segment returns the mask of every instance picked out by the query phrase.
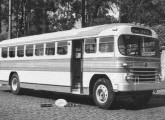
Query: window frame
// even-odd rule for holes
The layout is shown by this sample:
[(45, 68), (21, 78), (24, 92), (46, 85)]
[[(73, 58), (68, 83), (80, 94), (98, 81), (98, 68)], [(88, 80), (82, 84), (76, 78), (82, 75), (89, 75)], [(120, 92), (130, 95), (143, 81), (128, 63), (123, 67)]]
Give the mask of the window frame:
[[(34, 45), (32, 44), (28, 44), (24, 46), (26, 46), (25, 52), (25, 56), (28, 57), (33, 57), (34, 55)], [(33, 51), (31, 53), (33, 54), (29, 56), (28, 54), (27, 56), (27, 49), (28, 47), (31, 49), (28, 49)], [(31, 47), (28, 46), (33, 46)]]
[[(97, 44), (98, 38), (87, 38), (86, 40), (85, 38), (84, 47), (84, 53), (89, 54), (96, 54), (97, 52), (98, 45)], [(94, 52), (86, 52), (86, 45), (91, 45), (95, 45), (95, 50)], [(86, 44), (87, 42), (85, 41), (89, 40), (93, 40), (94, 39), (95, 40), (95, 44), (90, 43)], [(93, 46), (92, 47), (94, 48)]]
[[(34, 53), (34, 55), (38, 57), (43, 56), (44, 56), (44, 43), (39, 43), (35, 44), (35, 50), (33, 47), (34, 50), (35, 55)], [(37, 52), (37, 50), (38, 50), (38, 51)]]
[[(104, 37), (100, 37), (98, 43), (99, 41), (98, 46), (98, 51), (103, 54), (106, 53), (110, 53), (114, 52), (114, 44), (115, 46), (114, 38), (115, 40), (114, 36), (106, 36)], [(100, 46), (100, 44), (107, 44), (108, 45), (109, 44), (111, 48), (111, 44), (112, 46), (112, 51), (105, 51), (103, 52), (99, 49), (101, 49)], [(108, 38), (110, 40), (106, 42), (100, 42), (102, 38)], [(111, 50), (111, 49), (110, 48), (110, 50)]]
[[(9, 54), (8, 47), (1, 47), (1, 58), (5, 59), (9, 57)], [(3, 48), (6, 48), (5, 52), (6, 50), (6, 57), (3, 57)]]
[[(68, 55), (69, 49), (68, 45), (68, 41), (58, 41), (57, 44), (57, 55), (63, 56), (61, 55), (65, 56), (63, 55)], [(63, 48), (63, 51), (65, 51), (65, 48), (63, 47), (67, 47), (66, 52), (65, 54), (60, 54), (58, 49), (61, 48)], [(61, 45), (62, 43), (65, 45)], [(60, 42), (61, 44), (59, 45)]]
[[(155, 58), (153, 57), (158, 58), (160, 56), (159, 51), (159, 42), (156, 38), (152, 37), (139, 35), (126, 34), (122, 34), (118, 37), (117, 44), (119, 53), (124, 56), (139, 57), (151, 57)], [(150, 42), (155, 42), (155, 47), (151, 47), (151, 48), (155, 48), (155, 55), (152, 56), (142, 55), (142, 50), (141, 52), (142, 48), (142, 44), (140, 44), (144, 42), (143, 39), (150, 39), (149, 38), (154, 40)], [(137, 54), (128, 54), (129, 48), (129, 47), (121, 48), (120, 44), (121, 45), (124, 44), (120, 42), (123, 41), (120, 39), (124, 36), (125, 37), (129, 36), (127, 37), (135, 37), (137, 41), (134, 41), (137, 42), (137, 48), (135, 49), (135, 47), (131, 47), (134, 45), (136, 45), (135, 43), (133, 44), (129, 44), (131, 45), (130, 47), (130, 51), (131, 50), (135, 53), (135, 50), (137, 51)], [(138, 37), (142, 39), (137, 40)], [(122, 52), (122, 48), (124, 51), (125, 52)]]
[[(9, 51), (8, 55), (9, 54), (8, 56), (11, 58), (15, 58), (16, 56), (16, 47), (14, 46), (10, 46), (8, 50)], [(11, 49), (11, 50), (10, 51), (10, 49)]]
[[(46, 43), (45, 44), (45, 55), (48, 56), (54, 56), (56, 53), (56, 42), (48, 42)], [(54, 50), (52, 53), (54, 54), (49, 54), (49, 51), (46, 50), (51, 49), (53, 49), (54, 48)], [(50, 46), (47, 47), (48, 44), (54, 44), (54, 46), (55, 47), (52, 47), (53, 45), (52, 46), (48, 47)]]
[[(17, 45), (17, 57), (21, 58), (25, 56), (25, 46), (23, 45), (19, 45), (18, 47)], [(23, 56), (19, 56), (19, 53), (18, 53), (21, 49), (21, 51), (23, 50)], [(20, 50), (19, 48), (20, 46), (21, 48)], [(23, 49), (22, 48), (23, 46)]]

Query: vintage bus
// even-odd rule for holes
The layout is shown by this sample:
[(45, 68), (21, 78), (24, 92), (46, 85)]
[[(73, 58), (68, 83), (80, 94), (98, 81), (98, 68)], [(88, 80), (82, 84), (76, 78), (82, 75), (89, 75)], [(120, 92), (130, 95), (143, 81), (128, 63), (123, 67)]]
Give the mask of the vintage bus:
[(152, 30), (147, 28), (132, 24), (115, 24), (109, 24), (65, 31), (44, 34), (18, 38), (7, 40), (0, 42), (0, 84), (5, 85), (9, 85), (11, 88), (11, 92), (15, 94), (20, 94), (22, 88), (26, 88), (38, 90), (43, 90), (61, 92), (84, 95), (89, 95), (93, 96), (94, 101), (99, 108), (108, 109), (111, 105), (117, 95), (130, 95), (137, 105), (145, 105), (150, 99), (154, 90), (165, 88), (164, 80), (161, 79), (159, 43), (156, 33)]

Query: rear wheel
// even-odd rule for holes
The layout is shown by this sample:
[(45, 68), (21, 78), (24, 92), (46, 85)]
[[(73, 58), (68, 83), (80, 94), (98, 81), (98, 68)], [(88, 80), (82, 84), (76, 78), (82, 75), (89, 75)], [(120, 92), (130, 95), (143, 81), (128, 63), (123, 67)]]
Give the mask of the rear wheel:
[(13, 74), (10, 80), (10, 84), (11, 90), (12, 93), (17, 95), (20, 94), (20, 90), (21, 91), (19, 78), (17, 74)]
[(134, 93), (134, 96), (133, 94), (132, 98), (137, 105), (137, 106), (142, 107), (146, 105), (147, 105), (147, 104), (150, 100), (152, 96), (152, 91), (142, 91)]
[(98, 79), (94, 86), (93, 91), (93, 95), (94, 101), (99, 108), (106, 109), (110, 108), (110, 106), (111, 106), (114, 99), (114, 94), (111, 82), (107, 79), (105, 78), (100, 78), (102, 79)]

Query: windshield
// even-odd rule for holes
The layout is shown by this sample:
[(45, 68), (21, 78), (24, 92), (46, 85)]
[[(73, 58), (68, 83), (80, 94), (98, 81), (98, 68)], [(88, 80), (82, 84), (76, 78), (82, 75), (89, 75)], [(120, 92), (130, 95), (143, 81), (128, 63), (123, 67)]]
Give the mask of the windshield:
[(121, 35), (119, 38), (118, 44), (119, 50), (122, 55), (130, 56), (134, 56), (151, 57), (159, 57), (159, 43), (157, 39), (153, 38), (140, 36), (132, 35)]

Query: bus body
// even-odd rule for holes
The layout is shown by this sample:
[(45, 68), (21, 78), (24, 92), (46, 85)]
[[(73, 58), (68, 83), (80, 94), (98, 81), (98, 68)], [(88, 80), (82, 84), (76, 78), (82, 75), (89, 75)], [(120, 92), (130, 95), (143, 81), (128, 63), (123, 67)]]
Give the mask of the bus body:
[(0, 84), (6, 84), (11, 86), (11, 89), (14, 94), (19, 94), (22, 88), (26, 88), (42, 90), (62, 92), (85, 95), (92, 95), (96, 104), (101, 108), (108, 109), (111, 105), (117, 93), (130, 93), (135, 102), (141, 105), (147, 103), (151, 97), (153, 90), (164, 89), (165, 85), (164, 80), (160, 79), (161, 74), (160, 63), (159, 42), (156, 33), (152, 30), (139, 26), (131, 24), (109, 24), (105, 25), (84, 28), (65, 31), (18, 38), (7, 40), (0, 42)]

